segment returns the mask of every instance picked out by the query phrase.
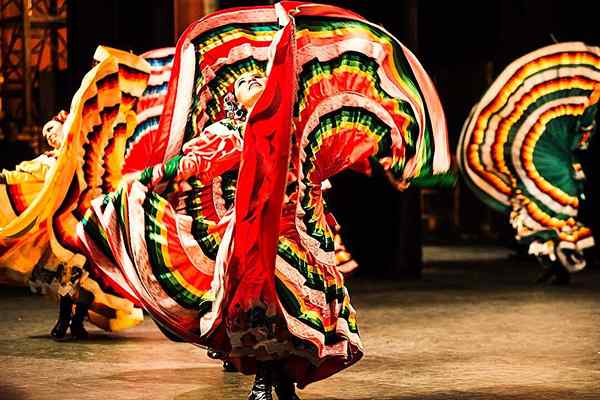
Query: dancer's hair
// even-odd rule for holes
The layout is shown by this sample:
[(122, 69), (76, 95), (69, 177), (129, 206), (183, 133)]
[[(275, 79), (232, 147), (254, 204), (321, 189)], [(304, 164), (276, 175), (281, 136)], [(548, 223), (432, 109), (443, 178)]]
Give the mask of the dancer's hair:
[(247, 115), (247, 111), (244, 107), (240, 105), (234, 93), (228, 92), (224, 97), (223, 104), (226, 114), (227, 118), (237, 121), (244, 121)]

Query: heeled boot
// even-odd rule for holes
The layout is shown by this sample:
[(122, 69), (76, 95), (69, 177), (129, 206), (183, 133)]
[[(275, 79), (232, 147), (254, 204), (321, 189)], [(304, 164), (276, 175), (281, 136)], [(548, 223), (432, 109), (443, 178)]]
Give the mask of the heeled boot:
[(73, 302), (69, 295), (61, 296), (59, 302), (59, 313), (58, 320), (53, 328), (50, 333), (53, 338), (57, 340), (61, 340), (65, 338), (66, 334), (71, 322), (71, 318)]
[(554, 273), (554, 277), (550, 282), (552, 285), (563, 286), (569, 285), (571, 281), (571, 275), (569, 271), (561, 265), (554, 265), (553, 271)]
[(88, 312), (88, 308), (85, 304), (77, 303), (75, 307), (75, 311), (73, 315), (70, 328), (71, 336), (75, 339), (80, 340), (84, 340), (88, 338), (88, 333), (84, 327), (83, 322)]
[(230, 361), (226, 360), (223, 360), (223, 364), (222, 365), (224, 372), (232, 373), (237, 372), (239, 372), (235, 365)]
[(277, 394), (278, 400), (300, 400), (300, 399), (295, 392), (295, 385), (291, 378), (287, 375), (282, 367), (276, 368), (275, 383), (274, 381), (275, 393)]
[(271, 364), (267, 362), (257, 362), (257, 368), (256, 372), (255, 381), (251, 391), (248, 397), (248, 400), (272, 400), (272, 371)]
[(209, 358), (222, 360), (223, 364), (222, 365), (224, 372), (238, 372), (238, 371), (235, 365), (230, 361), (226, 359), (226, 353), (212, 349), (208, 349), (207, 351), (207, 355)]
[(545, 265), (542, 273), (535, 281), (536, 284), (547, 284), (559, 286), (564, 286), (570, 284), (571, 278), (569, 271), (557, 263), (554, 263), (550, 265)]
[(89, 335), (85, 329), (83, 323), (85, 318), (88, 314), (88, 310), (92, 303), (94, 299), (94, 295), (90, 292), (80, 287), (78, 298), (75, 305), (75, 311), (72, 317), (71, 326), (70, 330), (71, 334), (74, 339), (83, 340), (87, 339)]

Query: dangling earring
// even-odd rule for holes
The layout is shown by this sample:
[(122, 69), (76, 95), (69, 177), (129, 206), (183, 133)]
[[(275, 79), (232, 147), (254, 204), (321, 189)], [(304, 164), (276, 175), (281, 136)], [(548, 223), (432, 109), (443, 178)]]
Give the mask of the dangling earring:
[(229, 91), (224, 97), (224, 108), (226, 112), (226, 117), (235, 121), (240, 122), (245, 121), (246, 115), (246, 110), (238, 104), (234, 94)]

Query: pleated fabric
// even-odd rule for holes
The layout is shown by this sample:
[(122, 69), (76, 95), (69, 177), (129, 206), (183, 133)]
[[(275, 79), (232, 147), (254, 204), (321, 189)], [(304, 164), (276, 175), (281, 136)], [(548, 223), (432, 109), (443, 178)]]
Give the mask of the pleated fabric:
[(584, 176), (578, 156), (587, 146), (596, 129), (596, 116), (600, 94), (600, 48), (576, 42), (553, 45), (534, 51), (511, 63), (500, 75), (472, 111), (463, 128), (457, 153), (459, 164), (468, 185), (487, 205), (508, 215), (516, 233), (516, 239), (529, 246), (529, 252), (552, 262), (558, 262), (572, 272), (585, 267), (582, 251), (594, 244), (591, 230), (578, 219), (579, 207), (584, 196), (583, 187)]
[[(221, 350), (245, 373), (253, 373), (257, 360), (285, 359), (283, 367), (301, 387), (334, 374), (361, 359), (363, 352), (356, 317), (341, 273), (335, 265), (334, 236), (325, 216), (321, 185), (324, 180), (349, 167), (367, 173), (374, 167), (386, 169), (391, 180), (400, 185), (430, 185), (452, 181), (445, 119), (435, 88), (417, 59), (385, 30), (344, 9), (308, 3), (282, 2), (277, 5), (226, 10), (208, 16), (190, 26), (178, 42), (159, 128), (151, 136), (151, 150), (145, 157), (152, 166), (144, 170), (139, 179), (95, 199), (77, 230), (88, 255), (112, 284), (131, 291), (159, 325), (171, 335), (198, 345)], [(222, 101), (239, 75), (255, 70), (267, 76), (265, 91), (244, 122), (229, 118)]]

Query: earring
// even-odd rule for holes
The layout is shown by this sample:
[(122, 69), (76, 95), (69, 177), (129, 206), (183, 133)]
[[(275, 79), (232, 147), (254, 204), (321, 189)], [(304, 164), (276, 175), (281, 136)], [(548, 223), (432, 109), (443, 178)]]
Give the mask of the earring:
[(227, 118), (231, 119), (235, 121), (244, 121), (246, 117), (246, 112), (244, 108), (239, 105), (236, 99), (234, 93), (228, 92), (224, 97), (224, 110), (225, 108)]

